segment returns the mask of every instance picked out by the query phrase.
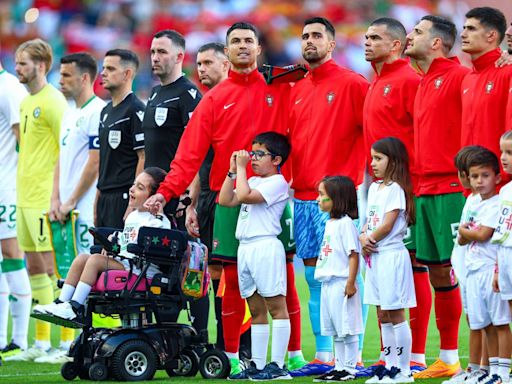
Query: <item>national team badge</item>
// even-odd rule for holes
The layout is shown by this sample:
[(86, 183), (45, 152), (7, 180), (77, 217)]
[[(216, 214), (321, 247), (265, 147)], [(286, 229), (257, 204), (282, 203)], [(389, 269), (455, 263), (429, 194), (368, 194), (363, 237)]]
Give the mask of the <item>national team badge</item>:
[(389, 84), (385, 85), (385, 86), (383, 90), (383, 96), (385, 97), (390, 93), (391, 89), (391, 85)]
[(114, 149), (118, 148), (121, 142), (121, 131), (119, 130), (110, 130), (109, 133), (108, 138), (108, 142), (112, 149)]
[(272, 107), (273, 105), (273, 96), (269, 94), (267, 95), (266, 96), (266, 101), (269, 107)]
[(331, 91), (332, 92), (329, 92), (326, 96), (327, 101), (330, 105), (334, 100), (335, 96), (335, 93)]
[(34, 119), (35, 118), (39, 118), (39, 117), (41, 113), (41, 111), (40, 107), (36, 107), (33, 112)]
[(169, 108), (157, 107), (155, 111), (155, 117), (154, 115), (155, 122), (159, 127), (163, 125), (167, 119), (168, 109)]
[(81, 116), (76, 122), (76, 127), (79, 128), (83, 125), (85, 121), (85, 117), (83, 116)]
[(435, 79), (434, 84), (435, 88), (438, 89), (440, 88), (443, 82), (443, 81), (442, 77), (438, 77), (440, 78)]
[(486, 93), (489, 94), (490, 94), (494, 87), (494, 83), (491, 81), (489, 81), (486, 85)]

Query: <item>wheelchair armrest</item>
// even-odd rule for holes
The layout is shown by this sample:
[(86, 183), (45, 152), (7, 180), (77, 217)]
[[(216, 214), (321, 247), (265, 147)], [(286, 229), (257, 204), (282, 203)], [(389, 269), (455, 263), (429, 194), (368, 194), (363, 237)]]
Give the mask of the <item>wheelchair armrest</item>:
[(116, 232), (121, 232), (123, 231), (116, 228), (106, 227), (100, 227), (96, 228), (92, 227), (88, 230), (94, 238), (99, 244), (95, 244), (91, 249), (91, 253), (100, 253), (103, 248), (108, 252), (114, 254), (118, 254), (120, 249), (118, 244), (113, 242), (108, 239), (108, 236)]

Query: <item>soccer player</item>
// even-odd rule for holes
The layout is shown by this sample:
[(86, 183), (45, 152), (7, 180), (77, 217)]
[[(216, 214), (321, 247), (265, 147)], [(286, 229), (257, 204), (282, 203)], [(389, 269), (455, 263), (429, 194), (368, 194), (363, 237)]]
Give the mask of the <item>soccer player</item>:
[[(501, 153), (499, 146), (500, 138), (507, 128), (506, 116), (507, 100), (509, 96), (510, 82), (512, 75), (512, 66), (496, 67), (495, 62), (501, 57), (501, 50), (499, 46), (504, 38), (507, 27), (505, 17), (502, 12), (497, 9), (488, 7), (482, 7), (473, 9), (466, 13), (466, 19), (461, 36), (463, 51), (470, 54), (474, 70), (462, 81), (462, 120), (461, 145), (464, 146), (476, 144), (481, 145), (493, 151), (499, 157)], [(503, 172), (502, 177), (503, 181), (508, 180), (509, 176)]]
[[(506, 121), (507, 123), (507, 130), (511, 130), (512, 128), (512, 77), (511, 80), (509, 90), (507, 109)], [(508, 53), (512, 55), (512, 22), (511, 25), (507, 28), (506, 33), (506, 38), (508, 49)]]
[[(94, 217), (93, 212), (96, 190), (95, 186), (98, 174), (99, 154), (98, 131), (100, 114), (106, 103), (94, 94), (93, 86), (97, 73), (97, 65), (95, 60), (89, 53), (75, 53), (63, 57), (60, 61), (60, 85), (62, 93), (69, 99), (73, 100), (74, 105), (66, 110), (62, 120), (59, 145), (59, 158), (55, 173), (53, 190), (49, 215), (50, 220), (64, 222), (70, 219), (68, 215), (74, 209), (79, 211), (76, 228), (77, 234), (77, 248), (78, 254), (87, 253), (94, 240), (87, 230), (94, 225), (93, 221)], [(61, 333), (60, 346), (46, 356), (36, 358), (36, 362), (60, 364), (68, 361), (67, 353), (75, 334), (73, 329), (61, 327)]]
[(309, 74), (292, 88), (290, 99), (289, 132), (292, 149), (291, 156), (293, 180), (292, 187), (295, 191), (294, 209), (295, 237), (298, 257), (303, 259), (310, 296), (309, 305), (310, 320), (315, 337), (316, 347), (315, 359), (300, 369), (291, 372), (291, 376), (320, 375), (333, 368), (332, 338), (320, 334), (320, 304), (321, 282), (314, 279), (315, 268), (323, 236), (324, 228), (329, 214), (320, 211), (316, 201), (317, 193), (317, 183), (326, 175), (348, 175), (357, 186), (362, 180), (364, 165), (364, 155), (362, 125), (363, 119), (363, 105), (369, 84), (363, 77), (336, 64), (331, 57), (335, 47), (335, 29), (326, 18), (316, 17), (305, 20), (302, 36), (302, 54), (310, 68)]
[[(22, 252), (20, 252), (16, 236), (16, 169), (18, 160), (17, 145), (17, 138), (19, 138), (20, 104), (27, 94), (25, 87), (21, 85), (17, 78), (5, 70), (0, 63), (0, 89), (4, 90), (0, 95), (0, 165), (0, 178), (3, 182), (0, 192), (0, 238), (3, 261), (0, 261), (0, 313), (0, 354), (3, 358), (17, 354), (27, 349), (27, 337), (31, 304), (31, 296), (30, 283)], [(12, 318), (12, 341), (7, 345), (7, 331), (9, 311), (9, 306)]]
[[(439, 359), (424, 371), (414, 374), (415, 378), (445, 377), (454, 375), (460, 368), (458, 352), (458, 332), (462, 306), (459, 286), (453, 275), (450, 260), (456, 227), (465, 201), (453, 160), (460, 146), (461, 103), (460, 90), (461, 84), (469, 69), (462, 66), (456, 58), (447, 58), (456, 38), (456, 26), (451, 22), (441, 17), (426, 15), (408, 35), (408, 45), (404, 53), (415, 60), (423, 75), (415, 100), (413, 116), (414, 120), (414, 151), (417, 179), (415, 187), (417, 217), (416, 222), (416, 262), (429, 266), (429, 278), (435, 292), (436, 323), (440, 334), (440, 352)], [(429, 312), (430, 308), (424, 307), (424, 311)], [(428, 295), (426, 291), (419, 294)]]
[[(365, 59), (371, 63), (376, 74), (365, 100), (363, 125), (365, 141), (365, 150), (368, 166), (371, 162), (370, 150), (372, 143), (389, 136), (398, 138), (403, 142), (407, 149), (409, 157), (410, 171), (413, 183), (417, 180), (414, 171), (414, 154), (413, 118), (414, 102), (421, 76), (410, 66), (408, 59), (402, 58), (406, 43), (406, 29), (398, 20), (390, 18), (380, 18), (371, 23), (366, 34), (365, 49)], [(432, 303), (430, 283), (428, 277), (428, 269), (423, 266), (415, 266), (413, 272), (417, 301), (417, 306), (409, 309), (413, 342), (412, 347), (411, 368), (413, 372), (425, 369), (425, 355), (426, 339), (429, 319), (428, 315)], [(409, 226), (405, 242), (413, 259), (415, 255), (414, 226)], [(382, 351), (380, 361), (384, 360)]]
[(134, 52), (124, 49), (108, 50), (105, 56), (101, 76), (103, 87), (110, 92), (112, 99), (103, 109), (100, 116), (99, 137), (100, 150), (99, 155), (99, 173), (96, 200), (96, 215), (95, 224), (100, 227), (104, 226), (118, 228), (124, 228), (123, 220), (128, 208), (128, 192), (136, 176), (144, 169), (144, 134), (142, 127), (145, 105), (132, 91), (132, 84), (139, 66), (139, 60)]
[[(249, 150), (251, 146), (251, 140), (256, 134), (270, 130), (286, 133), (287, 91), (289, 87), (267, 86), (263, 77), (257, 70), (257, 58), (261, 51), (257, 30), (249, 23), (235, 23), (228, 29), (226, 37), (226, 52), (231, 64), (231, 68), (228, 77), (205, 95), (196, 109), (183, 135), (170, 171), (157, 194), (148, 199), (146, 205), (154, 211), (172, 198), (180, 196), (190, 184), (197, 173), (210, 147), (213, 146), (214, 154), (210, 176), (210, 187), (212, 191), (219, 191), (229, 169), (229, 159), (233, 151), (243, 148)], [(238, 244), (234, 236), (238, 212), (236, 208), (222, 207), (217, 204), (215, 211), (213, 245), (214, 258), (225, 260), (224, 269), (226, 284), (222, 305), (224, 337), (225, 348), (232, 365), (231, 374), (240, 373), (238, 350), (240, 331), (245, 312), (245, 303), (240, 296), (238, 284), (236, 258)], [(251, 129), (240, 129), (246, 127)]]
[[(211, 190), (209, 184), (209, 176), (214, 155), (212, 148), (210, 148), (196, 178), (189, 188), (192, 204), (187, 207), (185, 225), (190, 235), (200, 237), (202, 242), (208, 247), (209, 255), (208, 270), (210, 274), (214, 292), (214, 303), (217, 334), (216, 345), (219, 349), (224, 349), (222, 321), (222, 297), (217, 297), (222, 271), (222, 262), (212, 259), (213, 224), (217, 192)], [(228, 58), (224, 52), (225, 46), (220, 43), (208, 43), (199, 48), (196, 59), (197, 70), (200, 82), (210, 90), (227, 78), (230, 65)]]
[[(43, 305), (51, 303), (54, 297), (54, 289), (52, 285), (53, 263), (52, 246), (43, 213), (49, 210), (53, 183), (53, 178), (59, 150), (59, 135), (63, 113), (67, 107), (66, 99), (58, 90), (47, 82), (46, 76), (52, 66), (52, 49), (48, 43), (39, 38), (22, 43), (16, 51), (16, 71), (19, 81), (27, 86), (30, 94), (22, 102), (20, 108), (19, 153), (17, 173), (17, 231), (19, 246), (25, 253), (32, 291), (33, 302)], [(4, 360), (30, 361), (47, 354), (50, 349), (50, 324), (36, 320), (34, 346), (19, 354)]]

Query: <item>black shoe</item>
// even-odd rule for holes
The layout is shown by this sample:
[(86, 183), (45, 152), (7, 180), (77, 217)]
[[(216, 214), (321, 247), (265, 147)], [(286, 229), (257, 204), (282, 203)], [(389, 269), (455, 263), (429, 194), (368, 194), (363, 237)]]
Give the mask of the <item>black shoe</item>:
[(247, 380), (251, 379), (254, 375), (258, 374), (263, 371), (257, 369), (255, 363), (251, 361), (246, 369), (243, 370), (239, 373), (232, 375), (228, 376), (228, 380)]
[(329, 372), (322, 375), (318, 377), (313, 380), (315, 382), (333, 382), (346, 381), (355, 379), (355, 375), (345, 370), (337, 371), (338, 370), (333, 370)]
[(289, 373), (285, 366), (281, 369), (275, 362), (271, 362), (266, 365), (264, 369), (257, 374), (249, 378), (252, 381), (257, 381), (278, 380), (291, 380), (292, 378)]

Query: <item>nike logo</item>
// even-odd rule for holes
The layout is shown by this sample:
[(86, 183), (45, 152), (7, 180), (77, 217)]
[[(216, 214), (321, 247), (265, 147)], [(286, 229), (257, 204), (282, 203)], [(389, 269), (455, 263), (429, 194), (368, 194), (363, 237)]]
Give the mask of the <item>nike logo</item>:
[(468, 89), (464, 89), (463, 92), (463, 94), (465, 94), (470, 90)]
[(233, 103), (225, 105), (224, 106), (224, 110), (227, 110), (228, 109), (236, 103), (237, 102), (233, 102)]
[(301, 103), (302, 99), (299, 99), (295, 101), (295, 105), (299, 105), (297, 104)]

